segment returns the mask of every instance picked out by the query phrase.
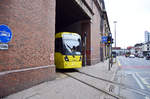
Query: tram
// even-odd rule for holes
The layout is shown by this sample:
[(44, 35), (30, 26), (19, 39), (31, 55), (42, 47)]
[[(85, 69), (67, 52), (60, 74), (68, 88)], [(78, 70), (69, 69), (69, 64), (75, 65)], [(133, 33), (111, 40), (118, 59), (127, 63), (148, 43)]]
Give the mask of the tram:
[(81, 68), (82, 66), (82, 62), (81, 47), (81, 37), (80, 35), (76, 33), (66, 32), (59, 32), (61, 33), (57, 33), (55, 36), (55, 64), (57, 69), (66, 69), (77, 68)]

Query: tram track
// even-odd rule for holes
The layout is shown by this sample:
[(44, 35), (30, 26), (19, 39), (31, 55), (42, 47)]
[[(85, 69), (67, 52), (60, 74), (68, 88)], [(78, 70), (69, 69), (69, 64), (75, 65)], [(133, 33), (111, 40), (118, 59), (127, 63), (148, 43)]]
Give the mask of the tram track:
[[(104, 89), (98, 87), (93, 84), (90, 84), (90, 83), (79, 78), (72, 75), (72, 73), (62, 73), (69, 77), (74, 79), (82, 83), (87, 85), (88, 86), (93, 88), (103, 93), (112, 97), (116, 99), (122, 99), (124, 98), (118, 95), (115, 95), (115, 94)], [(82, 74), (80, 72), (76, 72), (74, 73), (79, 73)], [(92, 78), (96, 79), (93, 77), (92, 77)], [(87, 75), (86, 74), (86, 76), (87, 76)], [(89, 75), (89, 77), (90, 77), (90, 76)]]
[(131, 91), (141, 95), (148, 96), (150, 97), (150, 92), (145, 91), (141, 89), (134, 88), (130, 86), (120, 83), (113, 81), (112, 81), (98, 77), (94, 76), (84, 72), (78, 71), (77, 70), (78, 73), (86, 75), (100, 80), (103, 81), (107, 82), (111, 84), (119, 86), (123, 88), (125, 88)]
[[(139, 89), (134, 88), (127, 85), (126, 85), (113, 81), (102, 78), (92, 75), (91, 75), (87, 73), (76, 70), (75, 73), (79, 73), (87, 76), (90, 77), (100, 80), (106, 82), (115, 86), (118, 86), (123, 88), (128, 89), (128, 90), (138, 94), (146, 96), (150, 96), (150, 93), (146, 91)], [(70, 73), (63, 72), (65, 73), (62, 74), (66, 74), (65, 75), (79, 81), (80, 82), (89, 86), (105, 94), (115, 98), (118, 99), (123, 99), (123, 97), (119, 95), (113, 93), (104, 89), (99, 88), (91, 84), (90, 84), (87, 82), (81, 79), (79, 79), (79, 78), (74, 76)]]

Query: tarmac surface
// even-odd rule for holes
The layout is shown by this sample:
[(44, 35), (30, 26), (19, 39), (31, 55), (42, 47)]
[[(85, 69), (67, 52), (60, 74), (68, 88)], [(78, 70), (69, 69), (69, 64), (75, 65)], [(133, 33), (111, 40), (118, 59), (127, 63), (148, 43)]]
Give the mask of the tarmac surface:
[(17, 93), (12, 94), (2, 99), (116, 99), (105, 93), (103, 92), (107, 91), (105, 92), (110, 92), (110, 90), (113, 94), (113, 86), (108, 83), (105, 81), (88, 76), (84, 74), (80, 73), (81, 72), (97, 77), (108, 80), (113, 81), (115, 77), (117, 71), (119, 67), (118, 68), (118, 64), (114, 64), (111, 69), (112, 70), (108, 71), (108, 60), (105, 61), (91, 66), (86, 66), (80, 69), (76, 69), (80, 72), (73, 71), (75, 72), (60, 72), (56, 73), (56, 77), (57, 76), (55, 80), (46, 82), (40, 84), (24, 90)]

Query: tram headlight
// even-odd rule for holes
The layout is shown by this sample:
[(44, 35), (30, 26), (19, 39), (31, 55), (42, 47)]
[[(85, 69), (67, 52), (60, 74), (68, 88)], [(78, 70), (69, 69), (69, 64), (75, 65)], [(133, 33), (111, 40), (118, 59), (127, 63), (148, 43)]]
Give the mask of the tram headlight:
[(65, 61), (69, 61), (68, 57), (66, 56), (64, 57)]

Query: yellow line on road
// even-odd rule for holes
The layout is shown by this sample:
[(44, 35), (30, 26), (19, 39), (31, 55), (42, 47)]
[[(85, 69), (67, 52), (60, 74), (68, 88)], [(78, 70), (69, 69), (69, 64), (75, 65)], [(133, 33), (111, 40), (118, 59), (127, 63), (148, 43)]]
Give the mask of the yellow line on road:
[(117, 61), (119, 66), (121, 67), (120, 61), (118, 59)]

